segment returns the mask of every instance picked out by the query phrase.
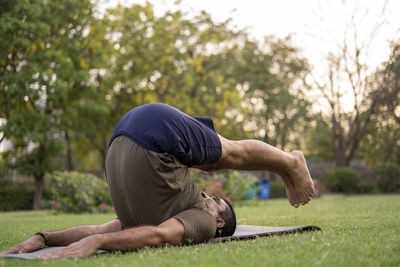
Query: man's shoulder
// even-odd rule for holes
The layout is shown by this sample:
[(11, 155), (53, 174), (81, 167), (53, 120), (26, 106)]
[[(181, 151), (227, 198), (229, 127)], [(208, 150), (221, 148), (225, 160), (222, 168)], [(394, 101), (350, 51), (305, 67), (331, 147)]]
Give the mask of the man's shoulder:
[(177, 219), (183, 223), (185, 229), (184, 244), (195, 244), (207, 242), (209, 240), (214, 237), (216, 230), (216, 220), (214, 216), (210, 213), (202, 208), (196, 207), (182, 211), (173, 217)]

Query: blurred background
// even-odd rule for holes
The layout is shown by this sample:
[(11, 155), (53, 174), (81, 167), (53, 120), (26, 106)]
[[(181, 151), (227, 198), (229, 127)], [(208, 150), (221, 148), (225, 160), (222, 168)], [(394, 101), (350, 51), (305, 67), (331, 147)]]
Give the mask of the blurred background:
[[(0, 0), (0, 210), (51, 208), (74, 212), (104, 210), (110, 205), (104, 178), (104, 159), (109, 139), (116, 125), (125, 113), (136, 106), (153, 102), (167, 103), (193, 116), (208, 116), (213, 118), (217, 132), (230, 139), (256, 138), (286, 151), (298, 149), (304, 152), (319, 195), (330, 192), (352, 193), (395, 193), (400, 191), (400, 69), (400, 2), (395, 0), (379, 1), (308, 1), (304, 0), (266, 1), (167, 1), (13, 0)], [(210, 174), (193, 171), (194, 181), (200, 189), (236, 200), (285, 196), (284, 187), (279, 177), (265, 172), (229, 172)]]

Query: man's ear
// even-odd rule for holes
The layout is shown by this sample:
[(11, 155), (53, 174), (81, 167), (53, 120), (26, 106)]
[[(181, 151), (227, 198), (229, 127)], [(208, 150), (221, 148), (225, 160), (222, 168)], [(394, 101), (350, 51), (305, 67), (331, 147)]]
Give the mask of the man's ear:
[(222, 218), (217, 218), (217, 228), (221, 228), (224, 227), (225, 223), (224, 220), (220, 219)]

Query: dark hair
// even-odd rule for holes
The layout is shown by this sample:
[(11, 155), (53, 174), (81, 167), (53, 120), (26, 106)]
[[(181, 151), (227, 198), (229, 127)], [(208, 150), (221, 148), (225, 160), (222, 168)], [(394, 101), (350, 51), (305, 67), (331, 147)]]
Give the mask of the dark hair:
[(217, 229), (216, 236), (216, 237), (220, 237), (231, 236), (234, 234), (236, 227), (236, 215), (233, 207), (230, 201), (226, 199), (222, 199), (227, 203), (228, 207), (223, 211), (219, 213), (220, 217), (224, 220), (225, 224), (221, 229), (223, 230), (221, 232), (220, 229)]

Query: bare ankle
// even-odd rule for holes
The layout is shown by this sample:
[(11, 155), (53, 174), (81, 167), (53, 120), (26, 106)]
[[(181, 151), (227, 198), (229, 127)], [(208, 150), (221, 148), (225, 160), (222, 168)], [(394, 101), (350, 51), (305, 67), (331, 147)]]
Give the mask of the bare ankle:
[(300, 160), (297, 153), (300, 151), (291, 151), (293, 152), (288, 152), (287, 163), (287, 168), (290, 170), (292, 170), (296, 168), (300, 165)]

